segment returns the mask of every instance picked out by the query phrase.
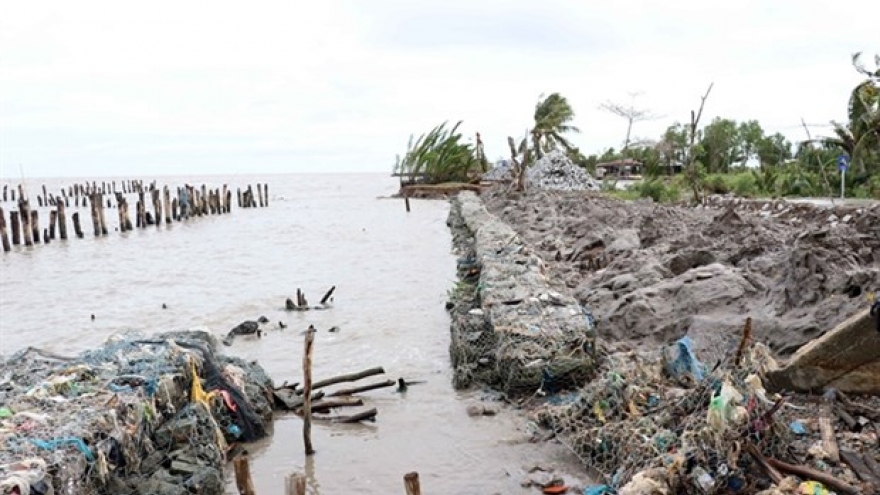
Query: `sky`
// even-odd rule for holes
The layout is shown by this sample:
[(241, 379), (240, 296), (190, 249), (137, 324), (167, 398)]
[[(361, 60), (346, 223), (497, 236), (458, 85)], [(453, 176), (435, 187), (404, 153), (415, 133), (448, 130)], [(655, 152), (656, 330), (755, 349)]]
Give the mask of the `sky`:
[(601, 102), (633, 103), (661, 117), (635, 126), (636, 138), (657, 138), (670, 123), (688, 120), (710, 83), (715, 83), (704, 113), (705, 124), (715, 117), (759, 120), (768, 132), (781, 132), (794, 141), (805, 139), (802, 117), (816, 134), (828, 133), (827, 122), (845, 119), (848, 94), (861, 79), (849, 62), (852, 52), (865, 51), (869, 63), (880, 50), (880, 1), (746, 0), (731, 2), (699, 0), (535, 1), (458, 0), (192, 1), (43, 1), (0, 0), (0, 177), (78, 177), (187, 174), (338, 172), (390, 172), (396, 154), (404, 152), (410, 134), (420, 134), (445, 121), (460, 121), (467, 136), (480, 131), (490, 160), (507, 155), (507, 136), (522, 136), (532, 121), (534, 108), (541, 95), (560, 91), (573, 106), (581, 133), (571, 139), (586, 155), (622, 145), (626, 121), (599, 109)]

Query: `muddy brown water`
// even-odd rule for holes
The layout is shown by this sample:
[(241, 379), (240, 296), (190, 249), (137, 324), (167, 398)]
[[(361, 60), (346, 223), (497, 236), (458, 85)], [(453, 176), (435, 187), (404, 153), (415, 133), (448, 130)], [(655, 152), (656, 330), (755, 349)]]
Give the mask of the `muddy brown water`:
[[(459, 393), (452, 389), (448, 352), (449, 320), (443, 305), (455, 280), (455, 259), (445, 223), (449, 205), (443, 201), (413, 201), (412, 213), (406, 214), (401, 200), (379, 199), (395, 193), (397, 182), (383, 174), (144, 178), (173, 186), (181, 183), (238, 186), (268, 182), (270, 190), (270, 208), (245, 210), (119, 234), (115, 209), (106, 212), (110, 235), (95, 240), (86, 208), (79, 208), (86, 237), (29, 248), (18, 247), (0, 258), (0, 354), (7, 355), (29, 344), (66, 355), (99, 345), (110, 335), (126, 330), (159, 331), (206, 327), (220, 337), (240, 321), (265, 315), (270, 321), (263, 339), (241, 337), (225, 352), (260, 361), (276, 382), (301, 380), (303, 330), (312, 324), (319, 330), (315, 342), (314, 372), (316, 379), (383, 365), (389, 377), (426, 381), (401, 395), (387, 389), (365, 393), (366, 406), (379, 409), (378, 422), (359, 425), (314, 424), (312, 440), (318, 453), (308, 460), (303, 454), (302, 421), (295, 416), (278, 415), (272, 437), (250, 446), (253, 479), (259, 495), (283, 494), (284, 476), (295, 471), (307, 473), (310, 493), (403, 494), (403, 474), (419, 471), (424, 492), (458, 494), (537, 493), (537, 489), (520, 487), (526, 471), (535, 466), (556, 466), (568, 474), (579, 471), (565, 449), (555, 443), (526, 443), (530, 426), (519, 412), (503, 409), (498, 416), (470, 418), (465, 407), (482, 400), (482, 391)], [(312, 304), (332, 285), (337, 285), (334, 308), (326, 311), (286, 312), (283, 301), (301, 287)], [(41, 184), (55, 191), (70, 180), (29, 180), (32, 203)], [(48, 209), (41, 212), (41, 227), (47, 226)], [(231, 480), (227, 493), (237, 493)], [(7, 213), (13, 203), (2, 204)]]

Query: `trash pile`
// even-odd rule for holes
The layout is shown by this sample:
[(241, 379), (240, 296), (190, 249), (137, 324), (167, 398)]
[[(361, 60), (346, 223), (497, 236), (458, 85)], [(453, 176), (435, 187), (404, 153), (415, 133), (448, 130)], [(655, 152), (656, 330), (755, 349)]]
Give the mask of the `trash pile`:
[(505, 393), (531, 392), (539, 388), (551, 393), (559, 388), (581, 383), (590, 376), (594, 367), (593, 345), (595, 337), (592, 315), (570, 297), (551, 290), (547, 279), (543, 274), (542, 261), (524, 244), (510, 227), (489, 212), (473, 192), (461, 192), (453, 202), (449, 219), (456, 247), (462, 256), (458, 263), (460, 281), (451, 298), (452, 332), (450, 351), (454, 372), (454, 385), (459, 389), (475, 383), (491, 386)]
[(249, 442), (265, 436), (272, 415), (272, 381), (257, 364), (217, 354), (215, 338), (205, 331), (169, 332), (151, 337), (132, 335), (113, 337), (101, 348), (71, 358), (32, 348), (24, 349), (1, 363), (0, 373), (0, 494), (41, 495), (57, 494), (182, 495), (191, 493), (224, 494), (223, 465), (235, 442)]
[(527, 187), (545, 190), (570, 191), (599, 190), (601, 185), (593, 179), (585, 169), (575, 165), (562, 151), (554, 150), (544, 155), (527, 169)]
[(701, 363), (689, 338), (684, 336), (673, 344), (649, 353), (621, 352), (604, 356), (598, 378), (572, 394), (549, 397), (534, 412), (537, 422), (557, 432), (557, 437), (582, 459), (585, 465), (596, 469), (604, 478), (608, 492), (623, 495), (667, 495), (683, 493), (727, 494), (880, 493), (880, 402), (877, 398), (856, 400), (832, 389), (823, 397), (773, 395), (765, 389), (763, 374), (776, 366), (768, 348), (760, 343), (738, 346), (736, 355), (714, 363)]

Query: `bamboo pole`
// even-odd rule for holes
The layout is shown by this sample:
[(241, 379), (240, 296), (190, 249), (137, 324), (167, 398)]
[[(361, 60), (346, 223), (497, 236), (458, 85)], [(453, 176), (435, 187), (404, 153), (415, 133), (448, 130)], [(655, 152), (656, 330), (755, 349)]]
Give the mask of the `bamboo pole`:
[(404, 477), (404, 482), (405, 490), (407, 495), (421, 495), (420, 486), (419, 476), (417, 472), (409, 472)]
[[(7, 229), (4, 211), (0, 206), (0, 242), (2, 242), (2, 247), (4, 252), (10, 252), (11, 248), (7, 232)], [(6, 191), (4, 186), (4, 196)]]
[(294, 473), (286, 477), (286, 495), (306, 495), (306, 477), (303, 475), (298, 473)]
[(12, 245), (21, 245), (20, 232), (19, 212), (11, 211), (10, 214), (10, 221), (12, 233)]
[(305, 339), (303, 361), (303, 372), (304, 380), (303, 395), (304, 399), (303, 406), (303, 434), (305, 449), (305, 454), (308, 456), (315, 454), (311, 439), (311, 402), (312, 384), (312, 357), (315, 332), (311, 328), (306, 332)]
[(233, 460), (237, 488), (240, 495), (255, 495), (255, 492), (249, 469), (249, 461), (247, 455), (242, 455), (237, 457)]
[(59, 236), (60, 240), (67, 240), (67, 226), (65, 212), (65, 205), (64, 201), (57, 201), (56, 207), (57, 209)]

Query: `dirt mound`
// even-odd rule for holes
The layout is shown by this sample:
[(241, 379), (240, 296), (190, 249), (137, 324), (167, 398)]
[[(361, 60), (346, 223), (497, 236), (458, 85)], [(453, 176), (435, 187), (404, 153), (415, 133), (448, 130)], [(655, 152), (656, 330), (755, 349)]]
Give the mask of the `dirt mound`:
[(721, 202), (698, 208), (655, 204), (649, 201), (624, 202), (595, 194), (540, 191), (514, 197), (498, 191), (488, 191), (482, 196), (490, 211), (500, 216), (531, 244), (546, 263), (549, 280), (559, 288), (570, 291), (598, 318), (600, 336), (612, 341), (667, 342), (688, 334), (703, 353), (725, 353), (735, 343), (747, 315), (754, 319), (754, 336), (782, 355), (789, 354), (866, 306), (866, 293), (880, 290), (880, 205), (830, 208), (782, 202)]

